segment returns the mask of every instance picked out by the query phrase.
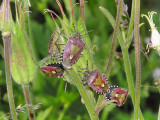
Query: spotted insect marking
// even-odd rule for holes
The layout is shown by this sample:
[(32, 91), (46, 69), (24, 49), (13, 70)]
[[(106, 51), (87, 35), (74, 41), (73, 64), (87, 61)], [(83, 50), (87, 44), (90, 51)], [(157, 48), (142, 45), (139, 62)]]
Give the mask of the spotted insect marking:
[(52, 63), (50, 64), (46, 65), (48, 66), (44, 66), (40, 67), (41, 71), (46, 75), (44, 76), (51, 77), (57, 76), (60, 77), (63, 75), (64, 69), (63, 65), (60, 63)]
[(95, 70), (91, 71), (85, 71), (84, 75), (85, 74), (86, 83), (88, 84), (89, 88), (90, 87), (96, 92), (100, 94), (108, 92), (108, 88), (109, 88), (107, 79), (106, 79), (104, 75), (102, 75), (98, 70)]
[(62, 57), (62, 64), (65, 66), (63, 67), (69, 68), (78, 60), (83, 50), (85, 45), (82, 39), (83, 38), (81, 38), (79, 33), (76, 33), (75, 36), (68, 38), (68, 41), (66, 45), (63, 50)]
[(120, 107), (121, 106), (125, 103), (128, 93), (127, 90), (120, 88), (117, 86), (111, 86), (110, 88), (109, 86), (109, 90), (105, 95), (106, 99), (111, 100), (115, 100), (117, 105)]

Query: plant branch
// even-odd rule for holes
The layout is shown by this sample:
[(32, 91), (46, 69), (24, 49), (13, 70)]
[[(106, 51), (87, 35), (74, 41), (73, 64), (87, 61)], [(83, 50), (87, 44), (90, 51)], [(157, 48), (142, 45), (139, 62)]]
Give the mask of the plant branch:
[(79, 92), (81, 95), (85, 103), (87, 109), (90, 116), (90, 119), (93, 120), (98, 120), (99, 119), (96, 113), (95, 114), (95, 109), (92, 102), (91, 101), (93, 100), (90, 100), (89, 95), (88, 96), (87, 91), (83, 85), (81, 80), (79, 76), (78, 78), (78, 74), (72, 69), (70, 70), (68, 70), (68, 72), (72, 77), (72, 78), (75, 82), (76, 86), (79, 91)]
[(28, 84), (26, 85), (22, 85), (23, 90), (25, 98), (26, 103), (28, 108), (29, 120), (34, 120), (34, 115), (33, 111), (28, 107), (32, 106), (31, 99), (30, 98), (29, 85)]
[(114, 59), (114, 57), (116, 46), (117, 32), (117, 31), (119, 28), (121, 18), (121, 14), (122, 10), (123, 0), (119, 0), (118, 3), (117, 13), (115, 25), (114, 30), (112, 42), (112, 46), (109, 59), (106, 71), (106, 76), (108, 80), (110, 72), (111, 71), (112, 63)]
[(16, 112), (15, 107), (13, 94), (12, 83), (10, 69), (10, 48), (11, 44), (10, 46), (11, 40), (11, 36), (10, 32), (6, 33), (2, 33), (4, 46), (4, 52), (5, 68), (6, 77), (7, 91), (8, 97), (10, 109), (11, 110), (12, 118), (13, 120), (17, 120)]
[(135, 0), (135, 9), (134, 24), (134, 34), (135, 40), (134, 38), (135, 52), (135, 58), (136, 74), (136, 89), (135, 98), (134, 113), (134, 120), (138, 120), (138, 114), (140, 103), (140, 93), (141, 77), (141, 70), (140, 55), (140, 40), (139, 29), (140, 13), (140, 0)]

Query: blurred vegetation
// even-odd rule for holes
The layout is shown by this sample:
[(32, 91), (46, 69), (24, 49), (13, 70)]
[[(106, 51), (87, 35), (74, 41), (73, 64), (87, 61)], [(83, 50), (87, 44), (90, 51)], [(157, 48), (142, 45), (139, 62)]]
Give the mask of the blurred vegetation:
[[(65, 81), (62, 80), (55, 77), (53, 78), (46, 78), (38, 68), (36, 79), (30, 84), (31, 95), (32, 101), (34, 105), (40, 103), (41, 103), (41, 107), (35, 111), (36, 120), (78, 120), (89, 120), (89, 116), (85, 107), (81, 102), (81, 98), (76, 88), (69, 83), (65, 92)], [(99, 6), (102, 6), (108, 9), (115, 18), (116, 12), (115, 0), (89, 0), (85, 5), (85, 14), (86, 26), (88, 30), (93, 30), (93, 32), (89, 32), (90, 37), (93, 45), (95, 45), (94, 52), (94, 60), (99, 70), (103, 73), (105, 73), (105, 71), (110, 52), (113, 29), (110, 24), (102, 13), (99, 9)], [(152, 50), (147, 57), (144, 54), (146, 45), (145, 41), (147, 37), (150, 37), (149, 26), (145, 18), (140, 20), (146, 24), (141, 27), (141, 60), (142, 72), (141, 103), (141, 109), (144, 116), (145, 120), (156, 120), (158, 116), (158, 107), (160, 100), (160, 96), (157, 88), (154, 83), (153, 71), (160, 66), (160, 59), (156, 52)], [(39, 61), (48, 55), (47, 50), (48, 45), (51, 35), (54, 31), (55, 25), (50, 15), (48, 14), (43, 14), (45, 7), (54, 11), (59, 15), (61, 15), (56, 1), (50, 0), (38, 1), (40, 0), (31, 0), (31, 6), (30, 10), (33, 12), (30, 15), (30, 36), (31, 40), (32, 48), (36, 56), (36, 60)], [(107, 119), (112, 120), (126, 120), (133, 119), (133, 106), (129, 95), (126, 102), (122, 107), (115, 107), (108, 115), (104, 112), (109, 110), (106, 107), (100, 114), (100, 119), (103, 120)], [(117, 60), (116, 56), (113, 64), (110, 78), (109, 83), (117, 85), (122, 87), (128, 89), (128, 86), (124, 69), (123, 60), (121, 56), (121, 50), (118, 44), (116, 51), (119, 58)], [(0, 116), (4, 114), (9, 112), (9, 107), (7, 97), (5, 78), (4, 60), (2, 56), (0, 56)], [(158, 13), (154, 17), (154, 21), (160, 32), (160, 11), (159, 7), (160, 1), (158, 0), (141, 0), (141, 13), (145, 14), (151, 11), (155, 11)], [(25, 104), (22, 88), (14, 82), (13, 83), (15, 105)], [(129, 50), (131, 63), (134, 78), (135, 80), (135, 63), (134, 58), (133, 43)], [(19, 113), (19, 120), (27, 120), (27, 113)], [(80, 14), (79, 5), (77, 5), (74, 10), (74, 13), (77, 19)], [(68, 8), (65, 8), (65, 4), (68, 4), (69, 0), (60, 0), (66, 13), (68, 13)], [(131, 5), (131, 1), (125, 1), (129, 8), (129, 15), (130, 13)], [(12, 9), (14, 9), (14, 5), (12, 2), (11, 5)], [(3, 42), (0, 36), (0, 44), (4, 43)], [(54, 19), (58, 22), (57, 18)], [(68, 18), (71, 16), (67, 16)]]

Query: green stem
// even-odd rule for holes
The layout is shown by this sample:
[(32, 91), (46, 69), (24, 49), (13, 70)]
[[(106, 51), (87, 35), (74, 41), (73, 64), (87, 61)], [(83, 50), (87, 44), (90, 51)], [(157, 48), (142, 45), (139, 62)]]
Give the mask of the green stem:
[(112, 46), (109, 59), (106, 71), (106, 76), (108, 80), (109, 76), (111, 70), (112, 64), (114, 57), (116, 46), (117, 32), (119, 28), (121, 15), (122, 10), (123, 0), (119, 0), (118, 3), (117, 13), (115, 25), (114, 30), (112, 42)]
[(134, 24), (134, 34), (135, 40), (134, 38), (135, 50), (135, 58), (136, 74), (136, 89), (135, 98), (134, 113), (134, 119), (137, 120), (138, 120), (138, 112), (140, 104), (140, 94), (141, 90), (140, 92), (141, 78), (141, 70), (140, 55), (140, 44), (139, 29), (140, 13), (140, 0), (135, 0), (135, 9)]
[(32, 106), (30, 95), (29, 89), (29, 85), (22, 85), (23, 90), (25, 98), (25, 99), (28, 109), (29, 120), (34, 120), (34, 116), (33, 111), (28, 107), (31, 106)]
[(132, 34), (133, 29), (134, 21), (135, 7), (134, 8), (135, 4), (135, 0), (132, 0), (132, 8), (130, 21), (128, 31), (127, 38), (129, 38), (133, 35)]
[(129, 90), (131, 94), (132, 103), (134, 104), (135, 96), (134, 86), (132, 72), (129, 58), (128, 49), (129, 48), (126, 47), (122, 48), (122, 51), (124, 63), (125, 71), (127, 79)]
[(10, 69), (10, 46), (11, 40), (10, 42), (11, 36), (10, 31), (9, 33), (5, 33), (5, 34), (2, 33), (4, 45), (4, 53), (5, 65), (6, 81), (7, 87), (7, 91), (9, 103), (10, 108), (12, 116), (12, 118), (13, 120), (17, 120), (16, 112), (15, 107), (13, 95), (12, 83)]
[[(133, 105), (135, 105), (135, 94), (134, 87), (133, 78), (131, 66), (129, 58), (128, 49), (129, 48), (126, 47), (122, 48), (122, 51), (124, 63), (125, 71), (127, 79), (129, 90), (131, 94), (131, 97)], [(139, 116), (140, 120), (144, 120), (142, 113), (139, 107)]]
[(99, 119), (96, 113), (95, 114), (95, 109), (91, 101), (93, 100), (90, 100), (89, 95), (88, 96), (87, 91), (83, 85), (81, 80), (78, 76), (76, 72), (72, 69), (70, 70), (68, 70), (68, 72), (72, 77), (72, 78), (75, 82), (76, 86), (78, 89), (82, 97), (85, 102), (86, 107), (90, 116), (90, 119), (93, 120), (98, 120)]

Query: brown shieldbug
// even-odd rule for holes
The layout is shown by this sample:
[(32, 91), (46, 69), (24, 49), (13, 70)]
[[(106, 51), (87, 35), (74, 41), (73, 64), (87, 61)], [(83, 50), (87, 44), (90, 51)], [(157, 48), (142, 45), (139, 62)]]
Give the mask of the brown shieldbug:
[(63, 75), (64, 69), (63, 65), (60, 63), (52, 63), (50, 64), (46, 65), (48, 66), (44, 66), (40, 67), (41, 71), (48, 77), (52, 77), (56, 76), (61, 77)]
[(75, 36), (68, 38), (68, 41), (63, 50), (62, 57), (62, 64), (65, 66), (63, 67), (69, 68), (77, 61), (82, 53), (82, 49), (83, 50), (85, 45), (81, 37), (80, 38), (80, 34), (77, 32), (75, 35)]
[(48, 54), (52, 57), (54, 58), (58, 56), (58, 54), (60, 51), (60, 46), (58, 45), (64, 45), (63, 42), (63, 41), (60, 36), (61, 33), (60, 33), (55, 29), (53, 34), (51, 36), (48, 47)]
[(117, 86), (111, 86), (110, 85), (109, 90), (105, 95), (106, 99), (111, 100), (116, 100), (116, 104), (120, 107), (121, 106), (125, 103), (128, 93), (127, 90), (120, 88)]
[(83, 79), (88, 80), (84, 83), (87, 84), (88, 84), (89, 88), (90, 87), (96, 92), (100, 94), (108, 92), (109, 85), (108, 87), (108, 82), (105, 76), (101, 74), (98, 70), (94, 70), (92, 71), (85, 71), (84, 76), (86, 77)]

